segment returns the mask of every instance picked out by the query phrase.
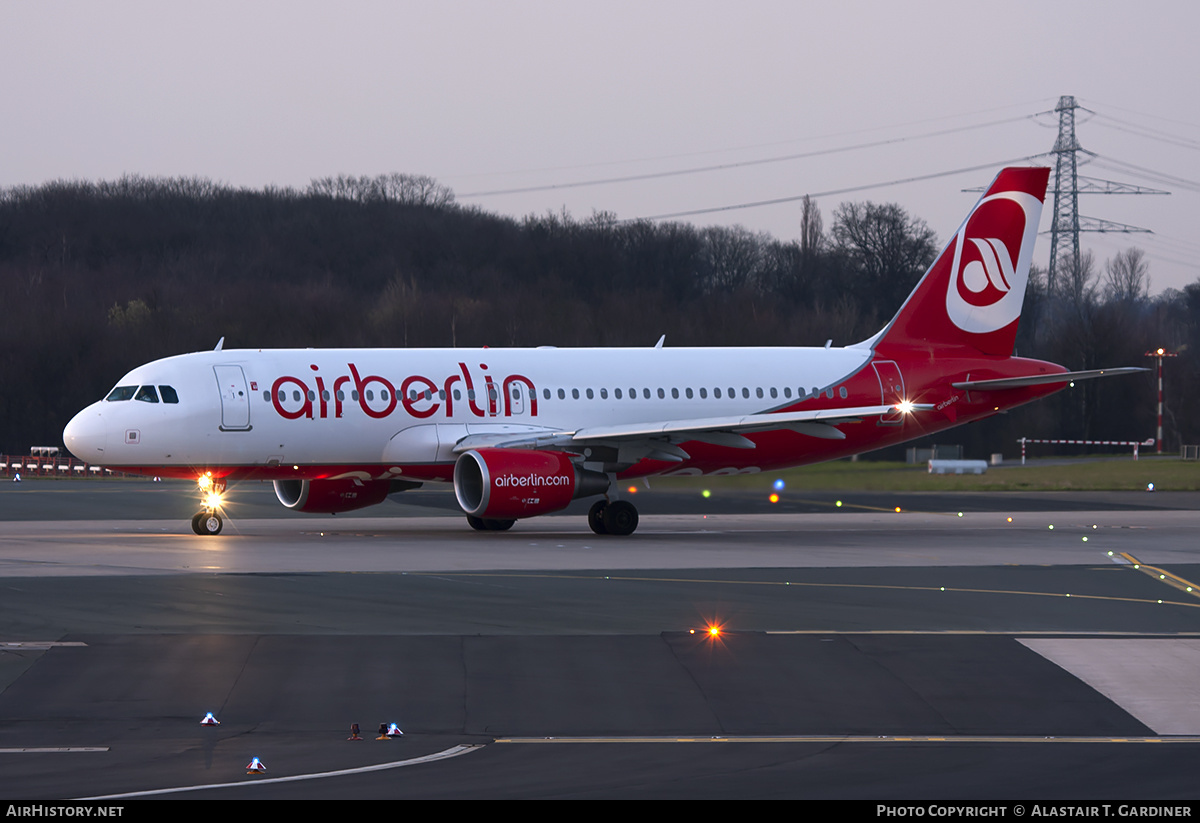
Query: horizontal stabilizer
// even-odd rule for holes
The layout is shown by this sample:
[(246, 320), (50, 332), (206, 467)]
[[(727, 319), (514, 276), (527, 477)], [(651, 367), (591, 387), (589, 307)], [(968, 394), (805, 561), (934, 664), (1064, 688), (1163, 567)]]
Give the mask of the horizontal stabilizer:
[(957, 382), (950, 384), (955, 388), (976, 391), (993, 391), (1083, 380), (1142, 372), (1148, 370), (1140, 367), (1123, 367), (1118, 368), (1035, 375), (1021, 377)]

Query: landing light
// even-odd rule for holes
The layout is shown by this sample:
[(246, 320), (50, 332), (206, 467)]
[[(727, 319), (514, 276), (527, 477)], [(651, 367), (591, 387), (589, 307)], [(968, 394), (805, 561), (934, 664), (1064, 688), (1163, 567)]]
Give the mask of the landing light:
[(203, 502), (204, 506), (214, 510), (219, 508), (222, 502), (220, 493), (212, 492), (204, 495)]
[(211, 487), (213, 482), (211, 472), (206, 472), (197, 479), (198, 485), (201, 490), (207, 490)]
[(911, 414), (914, 408), (914, 403), (909, 400), (902, 400), (894, 406), (901, 414)]

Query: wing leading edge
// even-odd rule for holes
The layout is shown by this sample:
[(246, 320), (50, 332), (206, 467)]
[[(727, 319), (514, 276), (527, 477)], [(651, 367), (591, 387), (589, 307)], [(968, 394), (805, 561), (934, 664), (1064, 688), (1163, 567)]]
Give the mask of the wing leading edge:
[[(846, 435), (835, 426), (864, 418), (896, 414), (896, 405), (875, 405), (817, 410), (757, 414), (585, 427), (572, 432), (547, 430), (541, 432), (501, 433), (486, 433), (466, 436), (456, 444), (453, 452), (460, 453), (480, 447), (554, 449), (601, 445), (613, 445), (635, 441), (652, 441), (660, 445), (694, 440), (734, 448), (755, 448), (755, 443), (742, 435), (749, 433), (785, 429), (821, 439), (844, 439)], [(931, 405), (911, 405), (911, 410), (929, 410)]]

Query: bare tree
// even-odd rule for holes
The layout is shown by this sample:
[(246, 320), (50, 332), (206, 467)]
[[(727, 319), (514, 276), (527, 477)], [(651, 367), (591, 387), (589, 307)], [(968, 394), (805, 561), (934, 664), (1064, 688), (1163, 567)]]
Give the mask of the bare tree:
[(937, 255), (936, 235), (923, 220), (912, 217), (897, 204), (876, 204), (868, 201), (863, 203), (844, 203), (835, 211), (832, 231), (836, 252), (846, 260), (853, 278), (849, 285), (864, 306), (878, 307), (888, 312), (895, 311)]
[(1119, 252), (1106, 263), (1104, 288), (1109, 300), (1136, 302), (1147, 298), (1150, 286), (1149, 265), (1144, 252), (1135, 246)]

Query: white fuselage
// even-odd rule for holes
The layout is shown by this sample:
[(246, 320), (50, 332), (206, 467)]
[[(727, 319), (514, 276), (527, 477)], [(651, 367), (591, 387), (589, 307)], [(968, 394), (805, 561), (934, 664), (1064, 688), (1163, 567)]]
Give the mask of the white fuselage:
[(79, 458), (110, 467), (405, 466), (454, 463), (453, 445), (466, 436), (500, 431), (549, 430), (568, 432), (591, 426), (741, 415), (792, 407), (830, 391), (869, 363), (869, 348), (430, 349), (236, 350), (201, 352), (162, 359), (134, 369), (118, 382), (118, 387), (168, 386), (174, 389), (179, 403), (132, 399), (98, 401), (79, 413), (65, 431), (66, 446)]

